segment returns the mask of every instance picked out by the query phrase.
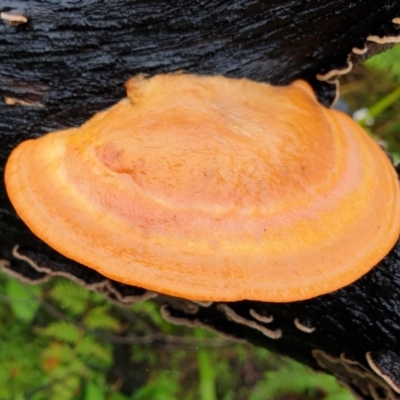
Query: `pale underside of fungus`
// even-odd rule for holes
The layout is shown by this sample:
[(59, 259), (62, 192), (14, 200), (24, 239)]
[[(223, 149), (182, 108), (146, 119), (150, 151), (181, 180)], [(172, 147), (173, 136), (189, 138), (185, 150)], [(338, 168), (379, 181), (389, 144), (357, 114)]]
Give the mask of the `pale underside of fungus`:
[(308, 299), (341, 288), (363, 275), (387, 254), (398, 238), (400, 229), (400, 208), (398, 179), (390, 161), (376, 143), (349, 117), (320, 105), (306, 82), (298, 81), (283, 88), (245, 80), (180, 74), (132, 78), (127, 84), (128, 97), (109, 109), (97, 114), (81, 127), (53, 133), (21, 143), (12, 153), (6, 167), (6, 188), (16, 211), (32, 232), (60, 253), (117, 281), (170, 295), (201, 301), (233, 301), (241, 299), (280, 302)]

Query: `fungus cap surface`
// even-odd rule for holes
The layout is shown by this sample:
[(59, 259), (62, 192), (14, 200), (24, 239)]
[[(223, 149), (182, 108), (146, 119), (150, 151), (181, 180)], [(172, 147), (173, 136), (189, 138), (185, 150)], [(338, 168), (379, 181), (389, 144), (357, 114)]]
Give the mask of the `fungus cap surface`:
[(6, 167), (6, 187), (11, 200), (19, 216), (37, 236), (61, 253), (117, 281), (176, 296), (197, 300), (228, 301), (243, 299), (279, 302), (303, 300), (341, 288), (363, 275), (387, 254), (398, 238), (400, 227), (400, 210), (398, 178), (387, 156), (359, 126), (343, 113), (321, 107), (307, 83), (298, 80), (288, 87), (276, 87), (243, 79), (186, 75), (161, 75), (148, 79), (136, 77), (127, 82), (127, 97), (109, 109), (97, 114), (81, 127), (53, 133), (21, 143), (12, 153)]

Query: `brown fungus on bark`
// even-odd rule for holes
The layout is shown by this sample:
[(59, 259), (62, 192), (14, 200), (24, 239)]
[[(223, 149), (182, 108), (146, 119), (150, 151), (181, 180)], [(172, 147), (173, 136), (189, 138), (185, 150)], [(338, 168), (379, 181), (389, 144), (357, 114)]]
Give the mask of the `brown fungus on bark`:
[[(382, 37), (377, 35), (370, 35), (366, 37), (363, 47), (354, 46), (347, 57), (346, 66), (337, 66), (327, 72), (319, 73), (316, 76), (317, 80), (324, 81), (330, 81), (348, 73), (352, 70), (355, 64), (373, 55), (391, 47), (389, 45), (400, 42), (400, 36), (396, 35), (390, 35)], [(399, 24), (400, 18), (395, 18), (391, 21), (395, 24)], [(367, 45), (368, 42), (373, 42), (375, 46)], [(336, 94), (336, 100), (338, 97), (338, 91)]]
[(221, 335), (227, 338), (227, 339), (236, 341), (240, 343), (246, 342), (245, 338), (238, 337), (226, 330), (218, 328), (218, 324), (208, 323), (201, 320), (191, 313), (187, 314), (181, 309), (176, 309), (169, 304), (161, 306), (160, 311), (161, 311), (161, 315), (166, 321), (176, 325), (181, 325), (191, 327), (202, 327)]
[(27, 264), (34, 269), (39, 272), (45, 273), (53, 276), (57, 276), (66, 278), (71, 280), (81, 285), (86, 287), (91, 290), (96, 290), (101, 291), (100, 288), (103, 288), (105, 284), (104, 280), (100, 275), (95, 277), (95, 279), (91, 280), (87, 279), (87, 278), (69, 271), (67, 270), (58, 270), (49, 267), (45, 261), (41, 262), (41, 260), (35, 259), (35, 256), (28, 251), (24, 253), (20, 251), (19, 245), (15, 245), (12, 249), (12, 254), (14, 258)]
[(158, 295), (158, 293), (152, 291), (137, 287), (123, 285), (118, 282), (111, 280), (106, 279), (105, 288), (107, 297), (116, 302), (120, 304), (126, 305), (130, 305), (135, 302), (148, 300), (156, 298)]
[(256, 321), (247, 319), (240, 315), (230, 307), (226, 304), (218, 304), (218, 308), (224, 312), (229, 319), (242, 325), (247, 326), (260, 332), (267, 337), (271, 339), (280, 339), (282, 336), (282, 329), (277, 329), (273, 330), (268, 328)]
[(208, 307), (212, 305), (214, 303), (209, 301), (208, 302), (206, 301), (198, 301), (192, 300), (192, 302), (202, 307)]
[(12, 26), (16, 26), (27, 23), (28, 22), (28, 18), (24, 15), (10, 12), (4, 12), (4, 11), (0, 13), (0, 18)]
[(369, 352), (366, 353), (366, 358), (368, 363), (372, 370), (388, 384), (396, 393), (400, 394), (400, 359), (397, 354), (396, 354), (391, 351), (385, 350), (387, 351)]
[[(383, 44), (389, 44), (400, 43), (400, 33), (397, 35), (380, 36), (376, 35), (370, 35), (367, 37), (367, 41), (376, 42), (374, 43)], [(400, 23), (400, 17), (397, 17), (392, 19), (392, 23), (396, 25)]]
[(312, 350), (312, 354), (320, 367), (334, 374), (340, 382), (344, 383), (359, 399), (364, 399), (368, 396), (374, 400), (399, 400), (400, 396), (386, 381), (365, 366), (357, 362), (348, 362), (345, 357), (336, 357), (321, 350), (317, 349)]
[(332, 79), (332, 78), (336, 78), (341, 75), (344, 75), (348, 73), (352, 70), (353, 66), (353, 65), (348, 56), (347, 64), (345, 67), (341, 68), (336, 68), (329, 71), (325, 73), (320, 73), (316, 75), (316, 78), (321, 81), (328, 81)]
[(266, 316), (259, 313), (253, 309), (251, 308), (249, 311), (249, 313), (253, 318), (259, 322), (266, 324), (273, 322), (274, 318), (272, 315), (270, 315)]
[(36, 101), (28, 101), (13, 97), (5, 96), (4, 99), (5, 103), (10, 106), (18, 105), (30, 107), (37, 107), (41, 108), (45, 107), (44, 104)]
[(367, 53), (368, 52), (368, 48), (366, 44), (365, 44), (363, 48), (354, 47), (352, 48), (352, 52), (356, 54), (357, 55), (362, 55)]
[(297, 329), (303, 332), (308, 333), (312, 333), (314, 332), (316, 328), (314, 327), (308, 322), (307, 321), (301, 322), (299, 318), (295, 318), (294, 320), (294, 324)]
[(72, 260), (69, 265), (61, 264), (54, 260), (47, 259), (44, 255), (40, 256), (33, 252), (21, 249), (19, 245), (15, 245), (12, 249), (11, 253), (14, 258), (26, 265), (29, 269), (20, 264), (14, 266), (11, 262), (8, 267), (3, 267), (6, 273), (16, 277), (20, 276), (20, 279), (32, 283), (39, 283), (47, 280), (52, 276), (57, 276), (66, 278), (87, 288), (104, 294), (113, 301), (116, 301), (122, 304), (130, 304), (136, 301), (143, 301), (157, 296), (155, 292), (132, 286), (123, 285), (118, 282), (113, 281), (89, 269), (83, 268), (79, 265), (75, 265)]
[(35, 285), (35, 284), (39, 284), (47, 282), (52, 276), (45, 273), (38, 272), (29, 266), (25, 264), (21, 265), (22, 264), (14, 265), (14, 263), (9, 260), (0, 260), (0, 267), (3, 272), (10, 277), (18, 279), (22, 282)]
[(389, 44), (400, 43), (400, 35), (398, 36), (394, 36), (380, 37), (375, 35), (371, 35), (367, 37), (367, 40), (373, 42), (381, 44)]

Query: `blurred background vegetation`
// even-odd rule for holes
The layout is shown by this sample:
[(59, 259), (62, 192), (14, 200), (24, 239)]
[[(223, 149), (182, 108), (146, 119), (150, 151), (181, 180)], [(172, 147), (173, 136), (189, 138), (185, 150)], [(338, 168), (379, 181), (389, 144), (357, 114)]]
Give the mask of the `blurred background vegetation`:
[(340, 99), (347, 109), (345, 111), (351, 115), (378, 141), (385, 146), (394, 157), (396, 163), (400, 160), (400, 45), (397, 45), (392, 48), (367, 60), (362, 64), (356, 66), (351, 73), (344, 76), (341, 81)]
[[(352, 394), (338, 385), (333, 377), (312, 371), (297, 363), (262, 349), (231, 341), (204, 330), (173, 326), (163, 320), (156, 304), (151, 301), (139, 302), (127, 308), (110, 303), (103, 296), (89, 291), (69, 281), (59, 278), (38, 286), (22, 284), (0, 273), (0, 400), (209, 400), (353, 400)], [(400, 161), (400, 45), (367, 61), (342, 78), (340, 107), (353, 116)]]

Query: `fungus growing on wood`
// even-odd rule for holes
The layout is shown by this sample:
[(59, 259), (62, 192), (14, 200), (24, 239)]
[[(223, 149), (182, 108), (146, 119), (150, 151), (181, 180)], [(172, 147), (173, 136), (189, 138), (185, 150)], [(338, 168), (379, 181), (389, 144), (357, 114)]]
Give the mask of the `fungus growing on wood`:
[(257, 313), (254, 309), (250, 309), (249, 312), (250, 315), (256, 320), (263, 323), (267, 324), (273, 322), (274, 318), (272, 315), (267, 316)]
[(253, 320), (247, 319), (240, 315), (234, 310), (226, 304), (218, 304), (218, 308), (224, 312), (229, 319), (239, 324), (247, 326), (258, 331), (262, 333), (267, 337), (273, 339), (280, 339), (282, 336), (282, 329), (270, 329), (260, 324)]
[(303, 332), (308, 333), (312, 333), (314, 332), (316, 328), (310, 325), (309, 323), (305, 322), (301, 322), (299, 318), (295, 318), (294, 320), (294, 324), (296, 327), (298, 329)]
[(333, 372), (338, 380), (343, 384), (348, 387), (357, 399), (390, 400), (400, 400), (398, 394), (388, 382), (379, 375), (375, 373), (356, 361), (350, 360), (344, 355), (340, 355), (340, 357), (336, 357), (323, 351), (318, 349), (312, 350), (312, 354), (319, 366), (326, 370)]
[(399, 236), (400, 224), (399, 184), (397, 176), (388, 158), (375, 142), (349, 117), (319, 105), (308, 83), (299, 80), (286, 87), (276, 87), (243, 79), (238, 80), (221, 77), (204, 77), (184, 74), (133, 78), (127, 82), (128, 97), (109, 109), (97, 114), (81, 127), (53, 133), (24, 142), (13, 151), (7, 163), (5, 177), (8, 194), (19, 216), (37, 236), (62, 254), (117, 281), (178, 297), (202, 301), (232, 301), (242, 299), (279, 302), (307, 299), (341, 288), (363, 275), (387, 254)]
[(368, 48), (365, 44), (363, 48), (352, 47), (352, 52), (358, 55), (362, 55), (366, 53), (367, 53), (368, 49)]
[[(157, 293), (144, 289), (110, 280), (99, 274), (94, 270), (86, 268), (71, 260), (66, 264), (59, 263), (57, 259), (50, 259), (44, 256), (35, 258), (35, 254), (28, 250), (23, 250), (17, 245), (12, 248), (12, 255), (14, 259), (11, 263), (8, 260), (7, 263), (0, 266), (5, 273), (27, 283), (35, 284), (43, 282), (54, 276), (64, 277), (73, 281), (91, 290), (95, 290), (105, 294), (109, 299), (120, 302), (122, 304), (129, 304), (136, 301), (143, 301), (157, 296)], [(15, 260), (20, 261), (15, 264)]]
[(230, 340), (241, 343), (245, 342), (244, 338), (236, 335), (235, 327), (230, 326), (229, 322), (222, 320), (218, 320), (218, 324), (214, 319), (207, 318), (206, 320), (202, 320), (198, 315), (189, 313), (186, 312), (169, 304), (170, 305), (163, 305), (160, 309), (162, 317), (167, 321), (177, 325), (192, 327), (200, 327), (205, 328), (223, 336)]
[(398, 355), (388, 350), (377, 352), (367, 352), (366, 357), (368, 363), (372, 370), (386, 382), (395, 392), (400, 394), (400, 361)]
[(0, 14), (0, 18), (7, 22), (8, 23), (12, 26), (18, 26), (18, 25), (27, 23), (28, 21), (27, 17), (24, 16), (24, 15), (8, 12), (1, 12)]
[(352, 70), (353, 66), (353, 63), (349, 60), (347, 60), (347, 64), (346, 67), (339, 69), (333, 69), (329, 71), (326, 73), (321, 73), (316, 75), (316, 78), (321, 81), (327, 81), (331, 79), (340, 75), (344, 75), (348, 73)]

